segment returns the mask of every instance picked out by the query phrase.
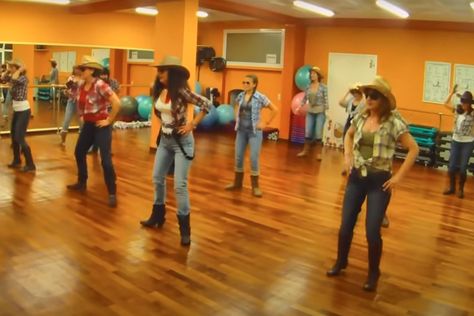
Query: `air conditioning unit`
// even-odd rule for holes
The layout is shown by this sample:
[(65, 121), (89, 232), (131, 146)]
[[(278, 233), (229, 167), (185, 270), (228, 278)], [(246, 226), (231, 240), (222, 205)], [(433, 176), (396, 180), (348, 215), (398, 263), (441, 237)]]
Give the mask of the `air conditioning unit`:
[(150, 50), (128, 50), (128, 61), (131, 62), (153, 62), (154, 60), (154, 51)]
[(48, 47), (45, 45), (37, 44), (39, 45), (35, 45), (35, 51), (48, 51)]

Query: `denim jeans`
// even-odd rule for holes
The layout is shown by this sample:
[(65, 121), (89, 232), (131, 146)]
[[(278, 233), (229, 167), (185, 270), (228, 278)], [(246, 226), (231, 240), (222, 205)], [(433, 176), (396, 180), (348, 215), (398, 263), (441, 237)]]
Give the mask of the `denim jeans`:
[(369, 254), (369, 271), (378, 271), (382, 250), (381, 225), (388, 206), (390, 201), (391, 193), (383, 190), (382, 186), (392, 175), (388, 172), (382, 172), (370, 173), (365, 177), (360, 176), (359, 171), (353, 170), (349, 177), (346, 189), (343, 204), (342, 219), (339, 232), (338, 255), (338, 261), (341, 265), (347, 262), (352, 240), (354, 228), (364, 200), (367, 198), (366, 225), (366, 237), (368, 242)]
[(260, 171), (259, 163), (262, 144), (263, 134), (262, 130), (257, 130), (254, 134), (253, 130), (247, 128), (243, 129), (239, 128), (236, 133), (235, 150), (235, 172), (244, 172), (244, 162), (246, 149), (248, 144), (250, 145), (251, 174), (253, 176), (258, 176)]
[(309, 111), (306, 115), (306, 128), (305, 135), (306, 139), (311, 140), (322, 140), (324, 124), (326, 119), (326, 116), (324, 112), (318, 113), (309, 113)]
[(75, 100), (70, 100), (70, 98), (67, 102), (63, 124), (61, 132), (65, 133), (66, 131), (67, 133), (70, 125), (70, 123), (77, 110), (76, 109), (76, 104)]
[(94, 122), (85, 122), (79, 135), (75, 150), (75, 154), (78, 171), (78, 183), (86, 183), (88, 176), (86, 156), (89, 148), (94, 142), (98, 144), (100, 151), (102, 166), (104, 173), (104, 178), (109, 194), (116, 194), (116, 176), (111, 157), (112, 128), (111, 126), (103, 127), (97, 127)]
[(449, 172), (456, 172), (459, 165), (459, 170), (461, 175), (466, 175), (468, 165), (470, 157), (474, 149), (474, 142), (468, 142), (464, 143), (462, 142), (458, 142), (453, 140), (451, 144), (451, 149), (449, 161)]
[(11, 134), (13, 154), (14, 155), (13, 160), (14, 163), (20, 163), (20, 153), (23, 152), (27, 166), (34, 166), (31, 150), (25, 139), (26, 133), (30, 118), (31, 113), (30, 109), (22, 111), (14, 111), (12, 120), (11, 129)]
[(9, 89), (3, 89), (6, 90), (6, 95), (3, 91), (4, 95), (4, 100), (2, 112), (3, 116), (5, 117), (9, 116), (9, 109), (11, 108), (12, 104), (12, 97)]
[[(153, 183), (155, 187), (154, 205), (162, 205), (166, 204), (166, 178), (169, 169), (174, 161), (174, 189), (177, 201), (177, 215), (188, 215), (190, 212), (190, 205), (188, 187), (188, 176), (192, 160), (187, 160), (173, 136), (165, 136), (162, 132), (161, 140), (156, 153), (153, 171)], [(192, 134), (180, 137), (180, 141), (187, 155), (192, 156), (194, 152), (194, 138)]]

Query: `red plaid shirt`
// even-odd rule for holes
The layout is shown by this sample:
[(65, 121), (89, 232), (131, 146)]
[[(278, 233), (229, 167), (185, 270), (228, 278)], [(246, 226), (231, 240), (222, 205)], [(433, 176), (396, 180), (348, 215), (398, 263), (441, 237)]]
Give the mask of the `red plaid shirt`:
[(95, 122), (101, 120), (107, 119), (109, 116), (107, 109), (109, 103), (109, 99), (114, 93), (110, 87), (107, 83), (100, 79), (95, 79), (88, 91), (84, 90), (85, 83), (84, 81), (80, 82), (77, 92), (76, 96), (78, 112), (80, 116), (83, 116), (84, 121), (91, 122)]

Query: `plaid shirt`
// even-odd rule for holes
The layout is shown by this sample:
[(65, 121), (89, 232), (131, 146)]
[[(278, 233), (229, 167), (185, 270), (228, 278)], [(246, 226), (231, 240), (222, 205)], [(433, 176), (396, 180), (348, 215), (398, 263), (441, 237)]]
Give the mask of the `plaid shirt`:
[(72, 75), (68, 77), (65, 86), (66, 84), (68, 100), (75, 101), (77, 97), (78, 81), (75, 77), (75, 76)]
[[(201, 96), (196, 94), (189, 89), (180, 89), (177, 100), (174, 102), (172, 102), (172, 112), (173, 122), (165, 127), (176, 129), (177, 127), (186, 125), (187, 121), (187, 108), (188, 104), (193, 104), (199, 107), (203, 111), (207, 113), (209, 112), (212, 105), (211, 101)], [(155, 108), (154, 113), (161, 119), (161, 113)]]
[(118, 94), (120, 89), (120, 85), (118, 81), (115, 79), (110, 78), (108, 82), (109, 85), (113, 91), (117, 94)]
[[(252, 97), (249, 101), (251, 108), (251, 118), (253, 131), (255, 134), (257, 130), (257, 126), (261, 119), (261, 112), (262, 108), (268, 107), (270, 104), (270, 100), (264, 95), (257, 91), (252, 95)], [(241, 92), (237, 97), (235, 102), (237, 103), (238, 109), (237, 113), (241, 113), (240, 112), (241, 107), (245, 105), (245, 92)], [(238, 131), (240, 118), (238, 114), (236, 118), (235, 130)]]
[[(109, 99), (114, 93), (111, 88), (107, 83), (100, 79), (95, 79), (91, 86), (91, 88), (87, 91), (84, 90), (85, 82), (83, 81), (80, 82), (76, 93), (77, 108), (80, 116), (83, 116), (85, 121), (96, 121), (100, 120), (107, 119), (109, 115), (108, 114), (107, 108), (109, 104)], [(82, 92), (86, 94), (85, 102), (81, 102), (81, 96)]]
[(319, 87), (317, 92), (311, 91), (311, 87), (308, 87), (305, 91), (304, 97), (302, 101), (302, 105), (309, 103), (309, 107), (308, 112), (313, 113), (320, 113), (325, 111), (329, 109), (328, 100), (328, 89), (326, 85), (320, 82)]
[(396, 145), (399, 137), (408, 131), (407, 124), (397, 111), (393, 111), (387, 120), (382, 123), (379, 129), (374, 136), (373, 153), (372, 157), (366, 160), (362, 156), (359, 150), (360, 146), (359, 144), (362, 138), (362, 133), (363, 127), (368, 117), (368, 113), (360, 113), (356, 115), (352, 121), (352, 125), (355, 129), (354, 142), (354, 168), (360, 171), (362, 176), (367, 176), (367, 168), (374, 168), (380, 170), (391, 171), (393, 157), (395, 153)]
[(15, 101), (23, 101), (27, 100), (28, 84), (28, 80), (26, 76), (24, 75), (20, 75), (17, 79), (13, 79), (11, 74), (7, 74), (4, 78), (4, 81), (11, 84), (11, 92), (12, 100)]

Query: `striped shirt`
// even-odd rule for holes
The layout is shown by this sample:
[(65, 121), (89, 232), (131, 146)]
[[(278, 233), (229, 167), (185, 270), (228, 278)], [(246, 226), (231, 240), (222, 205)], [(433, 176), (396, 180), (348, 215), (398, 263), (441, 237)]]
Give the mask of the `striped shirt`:
[(360, 171), (363, 177), (367, 175), (367, 169), (376, 169), (390, 172), (392, 169), (392, 163), (395, 152), (397, 141), (401, 135), (408, 132), (408, 128), (406, 123), (399, 113), (394, 111), (387, 120), (384, 121), (374, 135), (373, 152), (372, 157), (365, 160), (360, 151), (360, 143), (363, 133), (363, 127), (368, 117), (368, 113), (360, 113), (356, 115), (352, 121), (352, 126), (355, 130), (353, 150), (354, 154), (354, 168)]

